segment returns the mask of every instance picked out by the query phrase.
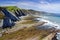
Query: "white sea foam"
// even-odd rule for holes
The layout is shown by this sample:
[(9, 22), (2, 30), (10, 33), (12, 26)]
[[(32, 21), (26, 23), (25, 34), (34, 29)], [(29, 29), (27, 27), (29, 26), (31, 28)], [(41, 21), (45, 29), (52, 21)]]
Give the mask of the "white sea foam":
[(43, 18), (47, 18), (49, 17), (43, 16), (41, 17)]
[(37, 18), (37, 19), (41, 21), (48, 22), (43, 25), (48, 25), (57, 29), (60, 29), (60, 27), (56, 22), (54, 23), (48, 20)]
[[(45, 26), (46, 25), (50, 25), (48, 26), (52, 27), (56, 28), (56, 30), (60, 29), (60, 24), (59, 26), (56, 22), (52, 22), (48, 20), (45, 20), (45, 16), (42, 20), (42, 18), (37, 18), (37, 20), (43, 21), (48, 23), (44, 24), (44, 28)], [(56, 34), (58, 40), (60, 40), (60, 32), (58, 34), (57, 32), (57, 36)], [(48, 28), (48, 27), (47, 26), (47, 28)]]

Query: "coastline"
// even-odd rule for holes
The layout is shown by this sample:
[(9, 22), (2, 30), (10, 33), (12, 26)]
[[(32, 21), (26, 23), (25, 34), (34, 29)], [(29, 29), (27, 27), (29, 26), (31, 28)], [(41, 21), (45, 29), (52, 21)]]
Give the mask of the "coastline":
[[(48, 22), (43, 22), (43, 21), (40, 21), (40, 22), (34, 22), (29, 20), (20, 21), (21, 22), (17, 21), (15, 26), (16, 27), (15, 30), (14, 30), (14, 28), (10, 30), (7, 29), (8, 31), (5, 31), (6, 33), (3, 33), (3, 36), (0, 39), (3, 39), (4, 40), (6, 39), (7, 40), (7, 39), (13, 40), (14, 39), (15, 40), (15, 39), (21, 39), (21, 40), (27, 39), (25, 38), (27, 34), (27, 38), (29, 38), (30, 40), (31, 36), (33, 37), (33, 35), (36, 35), (36, 36), (34, 36), (35, 37), (38, 39), (38, 37), (41, 39), (42, 38), (46, 37), (47, 35), (49, 35), (52, 31), (49, 30), (40, 30), (35, 27), (42, 26), (44, 24)], [(16, 38), (16, 35), (18, 38)], [(20, 35), (19, 37), (18, 35)], [(45, 35), (44, 37), (43, 35)], [(22, 39), (20, 37), (22, 37)], [(21, 24), (23, 24), (21, 25)], [(21, 28), (23, 28), (21, 29)], [(25, 34), (24, 33), (25, 32)], [(21, 34), (21, 33), (23, 33)], [(26, 33), (28, 33), (26, 34)], [(30, 33), (32, 33), (30, 34)], [(40, 35), (38, 36), (38, 35)], [(8, 37), (8, 36), (10, 36)], [(29, 25), (30, 25), (30, 26)], [(14, 30), (14, 31), (13, 30)], [(45, 33), (44, 33), (45, 32)], [(41, 33), (41, 34), (40, 33)], [(30, 35), (31, 35), (31, 36)], [(30, 36), (30, 37), (29, 36)], [(24, 37), (24, 38), (23, 38)], [(34, 38), (35, 39), (35, 38)]]

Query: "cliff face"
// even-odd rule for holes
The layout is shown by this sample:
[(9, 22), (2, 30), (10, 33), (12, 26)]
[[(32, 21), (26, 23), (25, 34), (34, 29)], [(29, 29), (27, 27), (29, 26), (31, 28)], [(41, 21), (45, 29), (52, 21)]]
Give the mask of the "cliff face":
[(4, 16), (0, 10), (0, 19), (3, 19), (4, 17)]

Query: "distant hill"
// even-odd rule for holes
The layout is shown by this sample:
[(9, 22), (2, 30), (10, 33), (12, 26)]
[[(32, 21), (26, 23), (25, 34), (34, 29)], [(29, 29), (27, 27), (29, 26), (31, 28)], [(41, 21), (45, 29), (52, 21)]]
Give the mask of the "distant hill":
[(60, 16), (60, 14), (50, 13), (42, 11), (38, 11), (30, 9), (29, 10), (25, 9), (18, 8), (17, 6), (6, 6), (2, 8), (5, 8), (10, 11), (13, 12), (15, 11), (13, 10), (22, 10), (25, 14), (29, 14), (40, 15), (52, 16)]
[(42, 12), (30, 9), (29, 10), (25, 9), (21, 9), (16, 6), (6, 6), (2, 8), (5, 8), (10, 11), (13, 12), (15, 11), (13, 10), (19, 10), (17, 9), (24, 11), (22, 12), (27, 13), (30, 14), (28, 13), (35, 14), (44, 14), (45, 12), (40, 11)]

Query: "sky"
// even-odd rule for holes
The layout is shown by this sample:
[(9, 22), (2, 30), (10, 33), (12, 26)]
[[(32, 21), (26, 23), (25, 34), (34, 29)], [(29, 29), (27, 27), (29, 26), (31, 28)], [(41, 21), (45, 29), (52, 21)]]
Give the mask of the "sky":
[(35, 10), (48, 12), (53, 13), (60, 13), (60, 0), (0, 0), (0, 6), (16, 6), (20, 8), (28, 9), (32, 9)]

